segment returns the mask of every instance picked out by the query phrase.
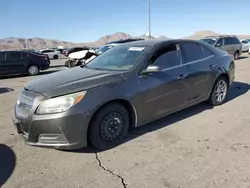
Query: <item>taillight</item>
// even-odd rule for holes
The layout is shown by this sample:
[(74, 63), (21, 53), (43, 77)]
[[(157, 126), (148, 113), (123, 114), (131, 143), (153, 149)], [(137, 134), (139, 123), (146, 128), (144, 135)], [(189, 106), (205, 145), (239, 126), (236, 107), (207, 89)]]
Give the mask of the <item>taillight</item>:
[(48, 58), (47, 54), (46, 56), (41, 56), (41, 59), (45, 60), (49, 59)]

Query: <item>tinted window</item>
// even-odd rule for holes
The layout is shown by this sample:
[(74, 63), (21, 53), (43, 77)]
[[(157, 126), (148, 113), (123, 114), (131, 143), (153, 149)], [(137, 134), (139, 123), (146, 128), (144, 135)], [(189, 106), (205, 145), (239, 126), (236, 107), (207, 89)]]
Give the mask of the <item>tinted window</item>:
[(250, 41), (243, 40), (242, 43), (244, 44), (248, 44), (249, 42)]
[(234, 44), (240, 44), (240, 41), (235, 37), (233, 38), (232, 39)]
[(5, 52), (0, 52), (0, 62), (5, 61)]
[(9, 60), (10, 59), (20, 59), (22, 57), (22, 53), (20, 52), (8, 52), (7, 54), (9, 55), (7, 56)]
[(75, 48), (74, 51), (78, 51), (85, 50), (83, 48)]
[(181, 60), (180, 51), (177, 45), (172, 45), (174, 46), (170, 46), (164, 47), (159, 50), (155, 53), (151, 59), (151, 62), (155, 65), (159, 66), (160, 69), (164, 69), (174, 67), (180, 65), (181, 65)]
[(42, 53), (48, 53), (55, 52), (53, 50), (43, 50)]
[(204, 46), (202, 46), (203, 56), (205, 58), (213, 55), (213, 53), (208, 49)]
[(204, 58), (203, 55), (202, 46), (200, 44), (194, 43), (183, 43), (182, 45), (185, 59), (185, 63), (187, 63), (199, 60), (203, 58)]
[(242, 43), (244, 44), (248, 44), (250, 42), (247, 40), (243, 40)]
[(240, 43), (238, 39), (234, 37), (230, 38), (226, 38), (224, 39), (225, 43), (224, 41), (225, 45), (229, 45), (238, 44)]
[(28, 57), (28, 54), (25, 52), (23, 52), (22, 55), (22, 57)]
[(222, 46), (223, 44), (223, 39), (221, 37), (216, 44), (216, 46)]

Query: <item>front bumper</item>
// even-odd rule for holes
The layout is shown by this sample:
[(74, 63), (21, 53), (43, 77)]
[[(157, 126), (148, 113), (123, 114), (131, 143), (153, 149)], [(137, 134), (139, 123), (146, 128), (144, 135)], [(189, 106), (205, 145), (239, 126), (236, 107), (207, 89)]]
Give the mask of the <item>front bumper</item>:
[(75, 149), (79, 149), (83, 147), (87, 146), (87, 131), (88, 125), (90, 121), (90, 114), (82, 112), (78, 114), (72, 114), (64, 113), (60, 114), (40, 115), (34, 115), (33, 113), (31, 120), (24, 120), (17, 118), (16, 113), (13, 119), (14, 123), (17, 129), (17, 132), (22, 135), (26, 144), (33, 146), (48, 147), (53, 148), (70, 150)]

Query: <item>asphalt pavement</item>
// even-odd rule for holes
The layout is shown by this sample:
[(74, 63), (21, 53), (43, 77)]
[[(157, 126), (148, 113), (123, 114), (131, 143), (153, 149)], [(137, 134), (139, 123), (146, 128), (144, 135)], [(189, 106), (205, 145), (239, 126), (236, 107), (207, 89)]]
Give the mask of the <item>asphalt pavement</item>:
[[(123, 144), (110, 150), (97, 153), (94, 149), (89, 147), (75, 152), (67, 152), (51, 149), (33, 147), (25, 145), (21, 137), (17, 134), (11, 118), (15, 102), (20, 89), (30, 80), (36, 77), (18, 76), (0, 79), (0, 187), (9, 188), (38, 188), (43, 187), (52, 188), (61, 187), (108, 188), (164, 188), (250, 188), (250, 125), (250, 95), (249, 91), (250, 75), (250, 56), (243, 54), (240, 60), (236, 61), (236, 79), (229, 91), (227, 102), (223, 105), (213, 108), (206, 104), (200, 104), (131, 131)], [(50, 73), (66, 69), (63, 65), (65, 60), (51, 60), (51, 69), (43, 72), (41, 76), (45, 76)]]

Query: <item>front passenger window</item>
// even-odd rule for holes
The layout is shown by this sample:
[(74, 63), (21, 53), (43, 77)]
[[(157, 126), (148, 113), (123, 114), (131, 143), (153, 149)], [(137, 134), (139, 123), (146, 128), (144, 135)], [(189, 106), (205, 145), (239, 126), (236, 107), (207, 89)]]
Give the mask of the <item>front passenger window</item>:
[(164, 47), (157, 51), (151, 59), (152, 64), (158, 66), (161, 70), (174, 67), (181, 65), (181, 59), (179, 47), (178, 49), (176, 45), (171, 45), (173, 46), (168, 46)]

